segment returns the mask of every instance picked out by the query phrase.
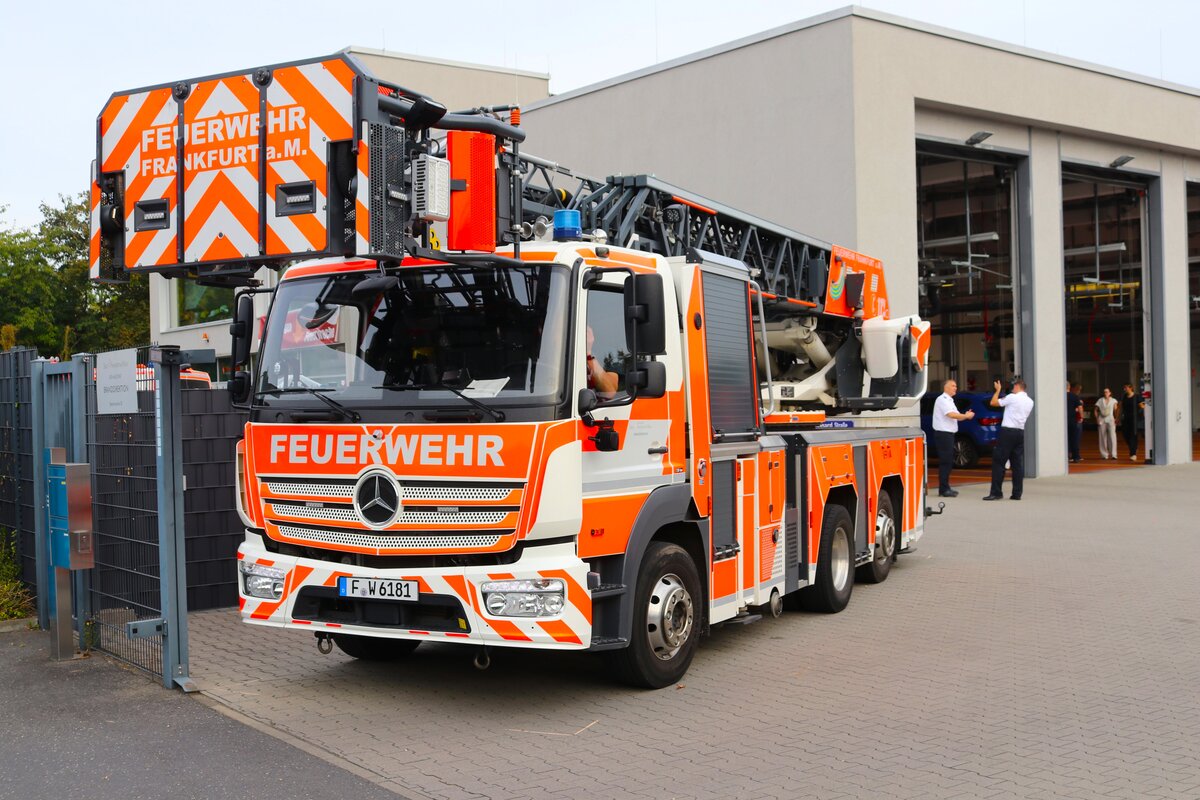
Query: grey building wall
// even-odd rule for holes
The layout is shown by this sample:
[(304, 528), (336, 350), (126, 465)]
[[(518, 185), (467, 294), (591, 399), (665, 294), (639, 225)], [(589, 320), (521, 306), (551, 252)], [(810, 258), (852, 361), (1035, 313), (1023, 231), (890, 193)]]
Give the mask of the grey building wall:
[(744, 40), (712, 54), (666, 63), (631, 80), (624, 78), (533, 104), (524, 111), (523, 124), (530, 134), (522, 149), (593, 177), (645, 173), (824, 240), (842, 244), (855, 240), (856, 201), (850, 20), (845, 18), (783, 38)]
[(1124, 170), (1148, 180), (1151, 212), (1147, 367), (1154, 366), (1155, 460), (1175, 462), (1191, 460), (1191, 395), (1187, 277), (1185, 181), (1200, 180), (1200, 91), (850, 7), (536, 103), (525, 111), (529, 150), (592, 174), (644, 171), (814, 236), (857, 249), (884, 260), (894, 312), (915, 313), (918, 295), (915, 152), (918, 138), (961, 144), (976, 129), (994, 132), (982, 147), (1017, 157), (1021, 248), (1018, 366), (1039, 402), (1029, 435), (1033, 474), (1060, 474), (1066, 471), (1065, 399), (1062, 387), (1066, 372), (1061, 183), (1063, 163), (1103, 167), (1123, 153), (1136, 157)]
[(547, 97), (549, 93), (547, 74), (413, 56), (361, 47), (345, 48), (378, 78), (429, 95), (453, 111), (485, 106), (530, 103)]

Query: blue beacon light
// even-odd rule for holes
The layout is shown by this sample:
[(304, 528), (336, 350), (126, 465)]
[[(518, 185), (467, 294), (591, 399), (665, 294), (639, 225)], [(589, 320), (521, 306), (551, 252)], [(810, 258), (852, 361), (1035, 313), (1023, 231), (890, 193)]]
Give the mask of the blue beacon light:
[(555, 210), (553, 218), (553, 237), (555, 241), (582, 240), (581, 219), (579, 210), (564, 210)]

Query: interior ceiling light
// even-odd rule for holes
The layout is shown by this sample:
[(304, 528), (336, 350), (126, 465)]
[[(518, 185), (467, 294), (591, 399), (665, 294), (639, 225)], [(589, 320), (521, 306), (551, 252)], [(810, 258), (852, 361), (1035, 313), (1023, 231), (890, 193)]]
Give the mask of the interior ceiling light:
[(1122, 242), (1098, 245), (1092, 245), (1065, 249), (1062, 254), (1067, 257), (1071, 257), (1083, 255), (1093, 255), (1097, 253), (1126, 252), (1127, 248), (1126, 243)]
[(969, 236), (961, 235), (943, 238), (925, 240), (922, 244), (926, 248), (939, 248), (945, 246), (953, 245), (972, 244), (984, 242), (998, 242), (1000, 238), (997, 232), (984, 232), (982, 233), (974, 233)]
[(1119, 156), (1108, 165), (1113, 168), (1118, 168), (1135, 159), (1132, 155), (1125, 154)]
[(975, 132), (965, 140), (965, 144), (969, 146), (976, 146), (993, 135), (991, 131), (981, 130)]

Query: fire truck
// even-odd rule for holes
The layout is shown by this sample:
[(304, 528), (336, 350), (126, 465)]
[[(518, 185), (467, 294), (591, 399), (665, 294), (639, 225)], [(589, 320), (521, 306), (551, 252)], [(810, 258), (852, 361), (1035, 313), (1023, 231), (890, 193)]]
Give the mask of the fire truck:
[[(492, 647), (603, 651), (624, 680), (645, 687), (665, 687), (684, 676), (702, 636), (714, 626), (779, 615), (786, 604), (835, 613), (847, 606), (855, 581), (883, 582), (897, 556), (912, 550), (925, 528), (925, 445), (920, 429), (887, 424), (864, 412), (911, 407), (925, 391), (929, 324), (913, 316), (891, 317), (881, 262), (740, 212), (645, 175), (592, 179), (523, 152), (519, 108), (484, 108), (452, 113), (429, 95), (376, 79), (349, 55), (342, 54), (115, 93), (101, 112), (91, 192), (91, 271), (97, 281), (119, 281), (138, 271), (239, 289), (231, 328), (235, 369), (228, 391), (250, 414), (237, 453), (237, 503), (247, 532), (237, 554), (242, 619), (249, 624), (310, 632), (321, 649), (370, 660), (399, 660), (427, 641), (467, 645), (485, 668)], [(265, 326), (255, 319), (251, 296), (271, 292)], [(282, 271), (269, 289), (254, 278), (264, 266)]]

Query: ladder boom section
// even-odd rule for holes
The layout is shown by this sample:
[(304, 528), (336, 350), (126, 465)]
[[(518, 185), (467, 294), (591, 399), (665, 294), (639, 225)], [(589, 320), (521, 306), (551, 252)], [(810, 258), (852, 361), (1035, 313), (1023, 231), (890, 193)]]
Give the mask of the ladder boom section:
[(818, 310), (824, 307), (834, 249), (829, 243), (805, 235), (673, 185), (650, 175), (611, 176), (604, 180), (577, 175), (555, 163), (522, 154), (521, 160), (524, 221), (534, 225), (538, 217), (549, 218), (556, 209), (579, 210), (584, 231), (603, 230), (612, 244), (646, 250), (666, 256), (687, 255), (693, 251), (709, 252), (744, 262), (769, 300), (793, 299)]
[(911, 406), (925, 391), (929, 324), (914, 316), (891, 319), (882, 264), (876, 259), (818, 240), (646, 175), (610, 176), (604, 180), (578, 175), (556, 163), (525, 154), (512, 159), (520, 176), (523, 236), (539, 237), (556, 210), (578, 210), (583, 231), (604, 233), (606, 243), (672, 256), (688, 256), (700, 263), (719, 258), (743, 263), (759, 288), (761, 306), (755, 301), (756, 351), (766, 356), (757, 359), (764, 405), (782, 410), (821, 409), (833, 414)]

